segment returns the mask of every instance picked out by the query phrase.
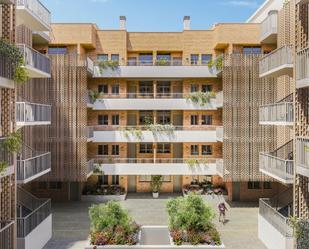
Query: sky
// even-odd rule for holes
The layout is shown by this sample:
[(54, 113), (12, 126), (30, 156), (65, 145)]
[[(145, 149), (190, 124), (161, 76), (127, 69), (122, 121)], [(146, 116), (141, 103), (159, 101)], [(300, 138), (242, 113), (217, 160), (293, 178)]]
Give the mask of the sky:
[(215, 23), (230, 22), (245, 22), (265, 0), (40, 0), (52, 13), (52, 22), (77, 22), (96, 23), (102, 29), (119, 29), (119, 16), (123, 15), (127, 17), (127, 31), (163, 31), (182, 31), (183, 27), (182, 21), (184, 16), (188, 15), (191, 16), (191, 29), (197, 30), (202, 29), (210, 29)]

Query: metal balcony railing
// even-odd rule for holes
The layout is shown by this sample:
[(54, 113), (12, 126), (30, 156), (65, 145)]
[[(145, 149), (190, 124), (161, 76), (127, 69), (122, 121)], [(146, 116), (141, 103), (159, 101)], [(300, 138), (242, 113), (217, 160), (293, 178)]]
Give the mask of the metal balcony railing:
[(29, 66), (34, 68), (47, 74), (51, 74), (51, 62), (49, 58), (49, 57), (46, 56), (35, 50), (27, 45), (23, 44), (18, 44), (17, 46), (20, 50), (23, 55), (25, 66)]
[[(298, 81), (297, 83), (305, 80), (307, 82), (300, 84), (305, 87), (309, 86), (309, 47), (308, 47), (296, 53), (296, 81)], [(297, 85), (299, 85), (298, 83)]]
[(39, 155), (31, 157), (26, 159), (18, 158), (17, 163), (17, 180), (20, 181), (27, 182), (32, 180), (39, 176), (46, 171), (51, 169), (51, 153), (49, 152), (47, 153), (39, 154)]
[(19, 122), (47, 122), (51, 122), (51, 105), (40, 104), (24, 102), (16, 102), (16, 121)]
[(261, 33), (261, 37), (260, 40), (263, 41), (273, 34), (277, 34), (278, 30), (278, 11), (277, 11), (274, 10), (269, 12), (267, 17), (266, 18), (262, 23)]
[(282, 69), (281, 67), (283, 67), (287, 65), (289, 65), (292, 71), (293, 59), (293, 46), (291, 45), (287, 45), (277, 49), (266, 55), (261, 59), (259, 65), (259, 69), (260, 77), (261, 77), (271, 72), (273, 72)]
[(26, 191), (20, 188), (18, 188), (18, 204), (30, 210), (31, 212), (27, 215), (23, 217), (18, 217), (17, 220), (17, 237), (20, 238), (24, 238), (28, 235), (43, 221), (51, 214), (51, 200), (43, 199), (39, 199), (32, 195)]
[(293, 102), (281, 102), (272, 104), (265, 105), (260, 107), (259, 114), (259, 118), (260, 124), (283, 124), (283, 125), (288, 123), (293, 124), (294, 120), (294, 113)]
[[(302, 169), (302, 171), (307, 171), (309, 176), (309, 137), (299, 137), (297, 138), (296, 139), (296, 163), (297, 167), (298, 169), (298, 167)], [(299, 174), (300, 172), (298, 171), (297, 169), (298, 172)]]
[(38, 0), (16, 0), (16, 4), (17, 8), (19, 7), (27, 9), (34, 16), (38, 19), (45, 25), (49, 27), (50, 27), (51, 19), (51, 14), (49, 10)]
[(92, 139), (94, 136), (94, 127), (92, 127), (88, 126), (90, 127), (86, 127), (86, 134), (88, 139)]
[(7, 249), (14, 249), (14, 221), (0, 221), (0, 248)]
[(293, 183), (294, 175), (294, 171), (293, 148), (293, 141), (289, 142), (278, 149), (276, 151), (268, 153), (260, 153), (260, 162), (259, 160), (260, 169), (263, 173), (267, 174), (285, 183)]

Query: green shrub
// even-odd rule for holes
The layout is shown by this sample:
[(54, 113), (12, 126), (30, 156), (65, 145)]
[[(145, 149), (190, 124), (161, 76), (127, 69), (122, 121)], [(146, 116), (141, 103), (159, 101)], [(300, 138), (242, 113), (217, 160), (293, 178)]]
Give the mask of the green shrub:
[(187, 100), (191, 100), (194, 104), (199, 104), (200, 106), (204, 106), (209, 103), (211, 98), (215, 98), (216, 97), (216, 93), (214, 92), (193, 92), (195, 93), (191, 93), (188, 97), (187, 95)]

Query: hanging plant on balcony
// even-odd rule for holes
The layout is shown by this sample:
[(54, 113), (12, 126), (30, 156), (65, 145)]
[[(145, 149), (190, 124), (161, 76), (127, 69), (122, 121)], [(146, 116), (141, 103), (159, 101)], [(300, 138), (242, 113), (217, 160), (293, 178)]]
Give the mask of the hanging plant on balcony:
[(163, 124), (165, 125), (159, 124), (154, 124), (153, 121), (152, 117), (148, 117), (148, 115), (145, 119), (146, 127), (147, 125), (147, 130), (148, 130), (155, 134), (158, 133), (167, 133), (172, 134), (175, 130), (175, 126), (174, 126), (171, 124)]
[(216, 68), (218, 71), (222, 70), (223, 66), (223, 58), (224, 57), (220, 56), (216, 59)]
[(99, 166), (101, 165), (95, 165), (93, 170), (93, 174), (95, 175), (102, 176), (103, 175), (103, 171), (101, 167)]
[(127, 138), (125, 139), (129, 139), (130, 137), (130, 135), (134, 137), (135, 138), (140, 141), (143, 137), (142, 130), (136, 127), (127, 127), (122, 130), (122, 131), (124, 135)]
[(159, 66), (166, 66), (170, 65), (170, 61), (165, 58), (160, 58), (159, 61), (158, 59), (156, 64)]
[(96, 102), (96, 100), (100, 97), (100, 93), (97, 91), (89, 90), (89, 95), (92, 102), (92, 103)]
[(8, 163), (6, 162), (0, 162), (0, 176), (3, 175), (3, 174), (6, 170), (8, 167)]
[(13, 132), (1, 143), (1, 147), (5, 150), (12, 153), (18, 153), (21, 151), (22, 143), (22, 136), (20, 132)]
[(191, 93), (187, 98), (187, 100), (191, 100), (194, 104), (199, 104), (200, 106), (204, 106), (209, 103), (211, 98), (215, 98), (216, 97), (216, 93), (214, 92), (193, 92), (195, 93)]
[(188, 159), (184, 162), (192, 169), (198, 167), (200, 165), (199, 160), (194, 158), (189, 158), (191, 159)]
[(98, 61), (98, 66), (101, 74), (103, 73), (104, 69), (111, 69), (112, 71), (116, 70), (119, 66), (119, 62), (117, 61), (100, 61), (99, 63)]
[(212, 70), (214, 65), (214, 61), (213, 60), (209, 60), (207, 64), (207, 65), (210, 71), (211, 70)]
[(2, 38), (0, 40), (0, 56), (2, 56), (8, 60), (8, 62), (12, 64), (13, 70), (13, 79), (16, 83), (21, 84), (26, 82), (29, 78), (27, 73), (24, 67), (24, 61), (23, 56), (19, 49), (14, 45), (11, 44), (6, 40)]

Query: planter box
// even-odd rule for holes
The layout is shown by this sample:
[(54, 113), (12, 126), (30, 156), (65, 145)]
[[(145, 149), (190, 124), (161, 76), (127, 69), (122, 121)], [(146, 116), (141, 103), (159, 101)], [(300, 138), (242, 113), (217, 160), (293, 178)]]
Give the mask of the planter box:
[(82, 195), (81, 197), (81, 201), (90, 202), (98, 202), (115, 201), (123, 201), (125, 200), (127, 195), (125, 194), (123, 195)]

